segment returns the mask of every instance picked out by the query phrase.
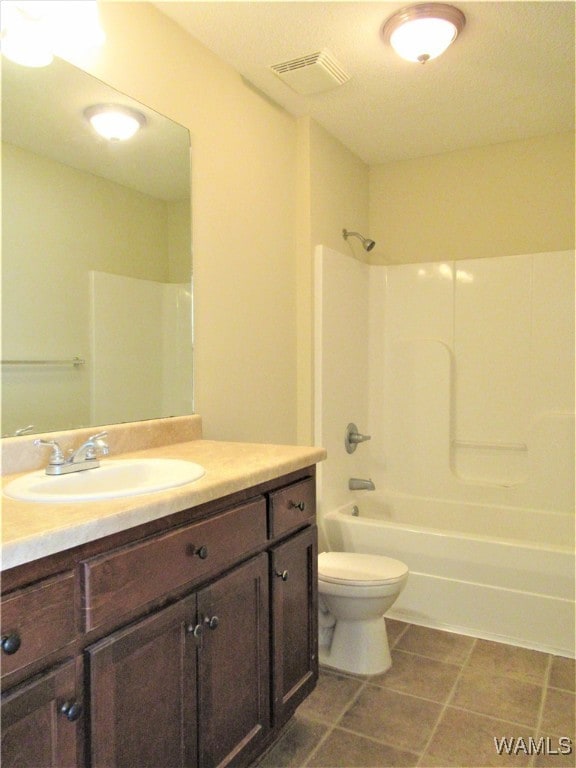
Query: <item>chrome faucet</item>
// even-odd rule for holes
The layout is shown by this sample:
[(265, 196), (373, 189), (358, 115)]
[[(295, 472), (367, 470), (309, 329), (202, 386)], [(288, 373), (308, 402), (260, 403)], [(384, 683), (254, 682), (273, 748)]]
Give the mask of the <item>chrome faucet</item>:
[(349, 490), (366, 490), (371, 491), (375, 490), (375, 486), (372, 480), (368, 479), (350, 478), (349, 481)]
[(58, 442), (54, 440), (35, 439), (34, 445), (51, 446), (52, 452), (46, 470), (46, 475), (59, 475), (96, 468), (100, 466), (98, 455), (108, 455), (109, 447), (104, 439), (107, 435), (106, 430), (89, 438), (75, 451), (71, 450), (66, 458)]

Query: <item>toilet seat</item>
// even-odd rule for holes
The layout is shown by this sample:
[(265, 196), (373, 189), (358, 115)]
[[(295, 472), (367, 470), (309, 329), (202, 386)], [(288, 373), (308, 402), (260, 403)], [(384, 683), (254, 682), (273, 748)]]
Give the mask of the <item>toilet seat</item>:
[(335, 584), (361, 586), (375, 586), (394, 583), (405, 579), (408, 573), (408, 567), (402, 562), (385, 556), (356, 553), (336, 552), (323, 552), (318, 557), (318, 576), (320, 581)]

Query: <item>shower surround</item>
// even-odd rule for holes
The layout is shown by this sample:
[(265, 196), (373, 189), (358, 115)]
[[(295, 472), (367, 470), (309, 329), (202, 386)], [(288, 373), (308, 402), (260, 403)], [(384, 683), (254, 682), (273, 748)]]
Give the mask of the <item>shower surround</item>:
[[(413, 576), (390, 614), (408, 621), (574, 655), (574, 252), (565, 252), (395, 266), (370, 266), (320, 245), (316, 257), (316, 440), (329, 450), (319, 478), (320, 505), (325, 547), (376, 551), (406, 560)], [(344, 432), (350, 420), (373, 438), (350, 455), (344, 449)], [(349, 477), (372, 478), (376, 492), (349, 492)], [(353, 524), (364, 519), (378, 524), (363, 538)], [(360, 517), (332, 514), (356, 504)], [(509, 574), (501, 581), (494, 574), (506, 570)], [(410, 518), (407, 509), (423, 511)]]

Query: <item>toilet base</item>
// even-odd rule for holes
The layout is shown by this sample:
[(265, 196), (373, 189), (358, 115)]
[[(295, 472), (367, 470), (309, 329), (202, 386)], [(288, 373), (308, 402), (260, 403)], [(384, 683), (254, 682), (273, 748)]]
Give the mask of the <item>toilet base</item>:
[(392, 664), (384, 618), (379, 618), (353, 621), (342, 619), (338, 619), (335, 625), (330, 649), (320, 646), (319, 653), (320, 664), (341, 671), (364, 675), (372, 675), (381, 674), (389, 669)]

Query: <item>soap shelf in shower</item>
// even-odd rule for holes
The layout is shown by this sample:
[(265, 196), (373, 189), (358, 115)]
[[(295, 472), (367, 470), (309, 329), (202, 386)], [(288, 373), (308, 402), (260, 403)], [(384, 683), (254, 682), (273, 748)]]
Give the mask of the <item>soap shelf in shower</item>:
[(2, 360), (1, 365), (23, 366), (21, 365), (29, 366), (54, 366), (71, 365), (77, 368), (86, 364), (86, 360), (78, 356), (75, 356), (70, 359), (54, 359), (50, 360), (34, 359), (29, 360), (21, 359), (12, 359)]
[(528, 447), (526, 443), (491, 442), (484, 441), (462, 440), (453, 440), (452, 445), (457, 448), (466, 448), (483, 449), (496, 450), (519, 451), (527, 451)]

